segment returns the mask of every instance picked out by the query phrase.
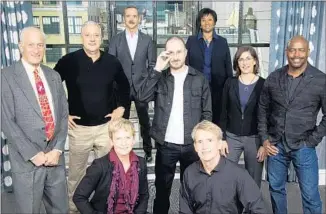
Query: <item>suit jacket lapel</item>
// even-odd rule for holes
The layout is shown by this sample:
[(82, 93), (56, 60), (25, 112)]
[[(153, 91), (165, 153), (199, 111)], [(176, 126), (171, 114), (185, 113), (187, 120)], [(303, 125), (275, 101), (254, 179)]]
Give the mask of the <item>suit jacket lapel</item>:
[(139, 53), (141, 53), (141, 48), (145, 46), (142, 45), (143, 39), (140, 31), (138, 31), (138, 39), (135, 53), (134, 60), (133, 60), (134, 62)]
[(130, 51), (126, 37), (126, 31), (122, 31), (124, 32), (121, 34), (123, 38), (122, 39), (122, 43), (123, 47), (122, 50), (127, 50), (129, 51), (124, 51), (127, 55), (131, 61), (133, 61), (131, 56)]
[[(57, 114), (58, 106), (58, 101), (55, 95), (57, 94), (57, 88), (54, 77), (50, 72), (51, 72), (48, 68), (42, 65), (41, 66), (42, 70), (47, 82), (50, 89), (50, 93), (52, 94), (53, 108), (54, 113), (55, 117), (55, 121), (59, 120), (58, 119), (58, 112)], [(47, 93), (49, 93), (48, 91)]]
[(22, 90), (22, 91), (26, 97), (29, 101), (29, 103), (40, 117), (43, 118), (42, 115), (40, 107), (35, 93), (28, 76), (24, 67), (21, 61), (19, 61), (15, 66), (16, 79), (18, 84)]
[(205, 54), (203, 49), (202, 46), (202, 39), (198, 39), (196, 36), (197, 42), (196, 42), (198, 46), (198, 47), (201, 52), (201, 54), (204, 60), (205, 57)]
[(286, 103), (289, 104), (289, 99), (288, 101), (286, 90), (287, 92), (287, 74), (286, 76), (287, 72), (287, 66), (286, 66), (282, 68), (282, 71), (280, 75), (279, 85), (281, 90), (281, 92)]
[(313, 78), (313, 75), (305, 74), (307, 75), (304, 75), (298, 85), (293, 94), (293, 96), (292, 96), (290, 101), (288, 102), (290, 103), (295, 99), (306, 86), (310, 83)]

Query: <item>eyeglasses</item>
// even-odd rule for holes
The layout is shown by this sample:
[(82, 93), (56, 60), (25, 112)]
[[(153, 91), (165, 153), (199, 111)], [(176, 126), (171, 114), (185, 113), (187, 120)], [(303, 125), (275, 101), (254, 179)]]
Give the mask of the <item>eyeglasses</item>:
[(238, 63), (242, 63), (246, 61), (247, 62), (252, 60), (254, 58), (250, 57), (245, 57), (247, 58), (242, 58), (238, 59)]

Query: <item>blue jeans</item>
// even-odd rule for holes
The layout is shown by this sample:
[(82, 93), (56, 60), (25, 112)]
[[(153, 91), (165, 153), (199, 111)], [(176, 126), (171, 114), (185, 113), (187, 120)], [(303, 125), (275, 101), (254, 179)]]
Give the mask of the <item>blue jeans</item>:
[(267, 165), (268, 177), (272, 206), (274, 214), (287, 214), (287, 203), (286, 190), (285, 188), (287, 180), (288, 168), (291, 160), (292, 161), (297, 175), (301, 192), (303, 211), (304, 214), (318, 214), (322, 213), (322, 206), (318, 186), (319, 175), (318, 177), (318, 162), (315, 147), (304, 147), (298, 150), (293, 150), (287, 153), (284, 148), (283, 144), (281, 142), (275, 145), (279, 150), (278, 154), (274, 156), (269, 156), (267, 160)]

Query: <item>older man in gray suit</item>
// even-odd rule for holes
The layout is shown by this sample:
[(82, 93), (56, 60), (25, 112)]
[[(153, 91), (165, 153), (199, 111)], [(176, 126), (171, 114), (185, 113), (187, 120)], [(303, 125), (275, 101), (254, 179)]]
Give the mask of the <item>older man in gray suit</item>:
[(131, 90), (130, 95), (131, 98), (128, 106), (125, 110), (128, 114), (129, 118), (131, 101), (134, 100), (141, 128), (141, 135), (143, 139), (143, 148), (146, 156), (145, 157), (149, 163), (152, 159), (152, 153), (151, 155), (152, 148), (151, 139), (149, 135), (150, 125), (148, 111), (148, 102), (140, 102), (137, 98), (137, 93), (140, 87), (148, 75), (149, 70), (148, 68), (155, 66), (156, 58), (156, 50), (153, 46), (152, 40), (150, 36), (144, 34), (138, 30), (140, 19), (137, 8), (133, 6), (129, 6), (124, 9), (124, 19), (126, 30), (118, 34), (111, 39), (109, 46), (109, 53), (117, 57), (121, 63), (124, 71), (129, 81)]
[(21, 34), (21, 41), (19, 45), (22, 56), (22, 60), (6, 68), (1, 72), (2, 82), (2, 130), (8, 139), (8, 145), (10, 153), (10, 159), (12, 166), (14, 190), (14, 194), (19, 213), (40, 213), (41, 203), (43, 202), (47, 213), (68, 213), (68, 200), (65, 167), (65, 163), (63, 153), (67, 134), (68, 118), (68, 108), (65, 94), (59, 74), (47, 67), (40, 64), (43, 58), (45, 50), (45, 35), (38, 28), (32, 27), (26, 27)]

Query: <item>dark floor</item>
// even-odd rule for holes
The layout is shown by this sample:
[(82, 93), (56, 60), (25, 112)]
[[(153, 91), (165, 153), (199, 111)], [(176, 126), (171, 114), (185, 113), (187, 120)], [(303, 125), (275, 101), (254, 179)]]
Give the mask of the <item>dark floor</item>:
[[(289, 214), (297, 214), (302, 213), (300, 191), (298, 185), (295, 183), (288, 183), (287, 187), (288, 191), (288, 210)], [(1, 193), (1, 213), (5, 214), (14, 213), (18, 213), (15, 209), (15, 204), (13, 194), (9, 193)], [(171, 203), (171, 208), (169, 214), (178, 214), (178, 192), (180, 184), (179, 180), (175, 180), (173, 184), (172, 194), (170, 199)], [(265, 201), (268, 212), (272, 213), (269, 194), (268, 189), (268, 183), (263, 181), (262, 185), (262, 189), (263, 197)], [(149, 180), (149, 185), (150, 197), (148, 210), (151, 212), (155, 193), (155, 189), (154, 185), (153, 180)], [(320, 186), (320, 192), (323, 204), (323, 213), (326, 213), (325, 205), (326, 199), (326, 186)]]

